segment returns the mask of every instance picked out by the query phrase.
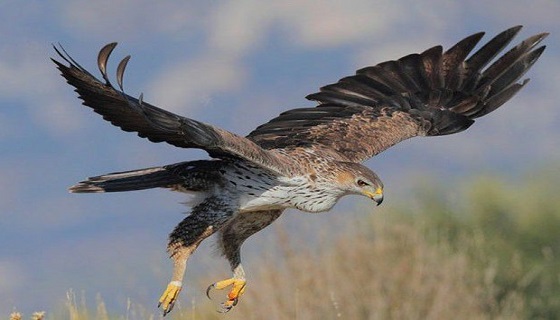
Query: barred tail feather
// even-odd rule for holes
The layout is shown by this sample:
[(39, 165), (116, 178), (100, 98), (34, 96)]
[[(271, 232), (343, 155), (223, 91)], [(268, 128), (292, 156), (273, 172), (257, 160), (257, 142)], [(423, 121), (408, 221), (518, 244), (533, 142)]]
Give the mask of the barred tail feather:
[(69, 188), (70, 193), (92, 193), (115, 192), (150, 189), (151, 188), (168, 187), (182, 183), (182, 178), (165, 167), (153, 167), (143, 169), (121, 172), (112, 173), (88, 178)]

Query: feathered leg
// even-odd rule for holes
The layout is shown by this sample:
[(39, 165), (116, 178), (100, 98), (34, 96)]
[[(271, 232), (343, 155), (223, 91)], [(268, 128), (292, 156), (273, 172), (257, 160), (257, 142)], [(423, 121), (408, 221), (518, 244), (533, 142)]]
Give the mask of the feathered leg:
[(181, 289), (187, 261), (190, 256), (204, 239), (211, 235), (222, 227), (229, 220), (235, 215), (236, 211), (229, 206), (227, 201), (217, 197), (209, 197), (203, 202), (193, 208), (191, 214), (184, 219), (173, 231), (170, 235), (170, 240), (168, 246), (168, 251), (173, 261), (174, 265), (172, 277), (166, 289), (160, 298), (158, 306), (162, 308), (164, 316), (171, 311), (176, 301), (178, 295)]
[(281, 215), (282, 210), (271, 210), (267, 211), (246, 212), (237, 215), (231, 220), (219, 231), (220, 237), (219, 242), (222, 252), (229, 262), (233, 273), (232, 278), (216, 282), (208, 287), (207, 292), (208, 297), (211, 289), (223, 289), (227, 287), (232, 286), (225, 302), (221, 304), (221, 312), (227, 312), (236, 305), (240, 296), (244, 293), (246, 284), (245, 273), (242, 266), (240, 250), (243, 243), (247, 238), (269, 225)]

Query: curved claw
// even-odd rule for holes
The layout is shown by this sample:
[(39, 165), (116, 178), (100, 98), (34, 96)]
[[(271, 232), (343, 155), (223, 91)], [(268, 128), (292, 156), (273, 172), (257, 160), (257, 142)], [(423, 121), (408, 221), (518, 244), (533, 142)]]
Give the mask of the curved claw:
[(227, 296), (228, 299), (220, 304), (220, 308), (217, 312), (224, 313), (230, 311), (233, 307), (237, 305), (239, 298), (245, 291), (246, 281), (243, 279), (238, 279), (233, 278), (224, 280), (211, 284), (207, 289), (206, 292), (207, 297), (212, 300), (210, 293), (213, 289), (222, 290), (229, 286), (233, 286)]
[(166, 289), (160, 298), (158, 304), (158, 308), (162, 308), (163, 312), (163, 316), (167, 315), (173, 308), (180, 292), (182, 287), (180, 282), (175, 281), (171, 281), (168, 285)]
[(210, 295), (210, 293), (214, 288), (215, 290), (216, 284), (217, 283), (212, 283), (214, 284), (209, 285), (206, 290), (206, 295), (209, 300), (213, 300), (212, 299)]
[(110, 82), (108, 78), (106, 69), (107, 65), (107, 62), (112, 52), (117, 45), (117, 42), (113, 42), (104, 46), (100, 51), (98, 55), (98, 66), (104, 80), (105, 80), (107, 85), (110, 85)]

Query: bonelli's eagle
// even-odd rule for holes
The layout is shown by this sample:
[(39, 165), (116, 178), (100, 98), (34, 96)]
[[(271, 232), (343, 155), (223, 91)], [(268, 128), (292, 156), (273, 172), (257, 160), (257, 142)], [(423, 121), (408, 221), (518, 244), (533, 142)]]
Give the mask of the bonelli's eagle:
[(306, 98), (318, 102), (316, 107), (288, 110), (243, 137), (214, 126), (168, 112), (138, 98), (123, 93), (122, 79), (130, 55), (121, 61), (116, 70), (116, 87), (108, 80), (106, 64), (117, 43), (111, 43), (102, 48), (97, 58), (102, 80), (97, 79), (67, 54), (62, 47), (54, 47), (63, 62), (52, 59), (69, 84), (73, 86), (85, 105), (122, 130), (132, 132), (153, 142), (166, 142), (176, 147), (204, 149), (212, 159), (192, 161), (92, 177), (71, 187), (70, 192), (78, 193), (117, 192), (161, 187), (182, 192), (199, 194), (201, 200), (170, 234), (168, 249), (174, 264), (172, 278), (159, 301), (164, 315), (171, 311), (181, 289), (188, 258), (204, 239), (216, 232), (221, 250), (231, 265), (232, 277), (212, 284), (208, 290), (232, 287), (222, 307), (225, 312), (236, 305), (246, 286), (245, 272), (242, 267), (240, 249), (244, 240), (274, 222), (288, 207), (307, 212), (327, 212), (343, 195), (354, 194), (367, 196), (380, 205), (383, 199), (383, 184), (375, 173), (360, 163), (401, 141), (416, 136), (433, 136), (457, 133), (470, 127), (475, 119), (494, 111), (515, 95), (528, 81), (519, 80), (537, 60), (546, 47), (536, 47), (548, 34), (542, 33), (529, 37), (496, 59), (522, 27), (517, 26), (502, 32), (470, 55), (484, 33), (477, 33), (467, 37), (445, 51), (438, 45), (422, 52), (361, 69), (354, 74), (324, 87)]

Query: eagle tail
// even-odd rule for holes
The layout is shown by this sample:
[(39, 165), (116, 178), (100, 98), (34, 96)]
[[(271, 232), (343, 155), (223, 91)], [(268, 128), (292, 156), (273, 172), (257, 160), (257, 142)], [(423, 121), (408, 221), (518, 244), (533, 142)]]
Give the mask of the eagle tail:
[(216, 172), (215, 167), (217, 161), (188, 161), (164, 166), (147, 168), (135, 170), (111, 173), (89, 178), (69, 188), (70, 193), (93, 193), (116, 192), (151, 189), (152, 188), (182, 188), (192, 191), (202, 191), (208, 188), (203, 181)]

